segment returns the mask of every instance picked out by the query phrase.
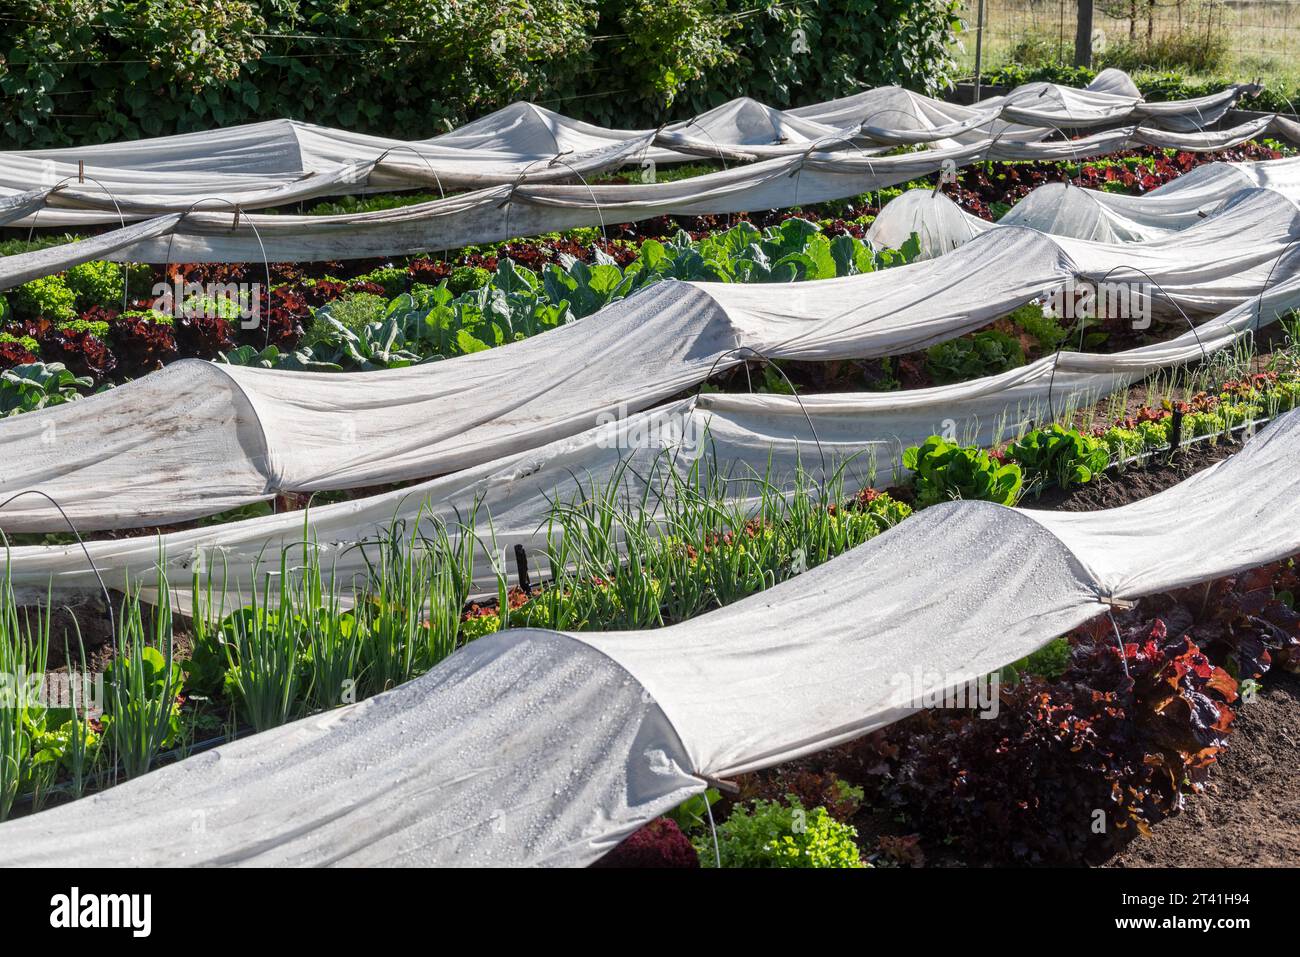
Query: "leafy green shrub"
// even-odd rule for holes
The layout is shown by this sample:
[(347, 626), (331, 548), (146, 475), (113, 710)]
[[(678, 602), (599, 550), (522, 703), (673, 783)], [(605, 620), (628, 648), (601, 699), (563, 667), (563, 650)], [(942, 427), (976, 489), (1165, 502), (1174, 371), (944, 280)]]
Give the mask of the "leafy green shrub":
[[(796, 799), (788, 806), (774, 801), (756, 800), (751, 811), (739, 805), (717, 829), (717, 855), (723, 868), (865, 868), (856, 842), (857, 832), (854, 827), (834, 820), (823, 806), (807, 810)], [(702, 866), (709, 867), (718, 865), (711, 839), (708, 835), (696, 838), (696, 846)]]
[(364, 328), (367, 324), (381, 321), (388, 308), (388, 300), (381, 296), (365, 292), (349, 294), (329, 303), (315, 311), (312, 322), (302, 342), (303, 347), (317, 346), (330, 341), (334, 334), (333, 327), (325, 319), (331, 319), (347, 330), (356, 332)]
[(454, 296), (459, 296), (487, 285), (493, 275), (488, 270), (480, 267), (462, 266), (453, 270), (447, 282), (447, 288)]
[(938, 384), (962, 382), (1007, 371), (1024, 364), (1025, 358), (1019, 343), (1013, 336), (996, 330), (987, 330), (968, 337), (957, 338), (936, 345), (927, 350), (926, 369)]
[(1007, 453), (1008, 457), (1020, 465), (1029, 481), (1039, 490), (1052, 483), (1064, 489), (1090, 481), (1110, 464), (1110, 454), (1104, 441), (1058, 425), (1053, 424), (1045, 428), (1032, 431), (1010, 446)]
[[(957, 67), (951, 57), (953, 32), (959, 21), (959, 4), (945, 0), (822, 0), (817, 4), (790, 4), (775, 0), (727, 0), (727, 11), (739, 15), (726, 41), (737, 56), (710, 68), (705, 77), (688, 85), (678, 99), (696, 114), (717, 105), (725, 98), (745, 95), (779, 108), (830, 99), (871, 86), (894, 84), (933, 94), (943, 89)], [(612, 97), (604, 114), (612, 118), (618, 115), (620, 104)]]
[(1112, 44), (1099, 54), (1098, 63), (1100, 67), (1112, 67), (1131, 72), (1142, 70), (1162, 70), (1179, 71), (1191, 74), (1214, 74), (1224, 69), (1229, 51), (1228, 35), (1221, 30), (1210, 31), (1189, 29), (1183, 32), (1155, 37), (1145, 42)]
[(1059, 325), (1055, 317), (1044, 312), (1041, 305), (1030, 303), (1012, 312), (1008, 317), (1014, 323), (1037, 341), (1040, 350), (1043, 354), (1054, 353), (1069, 336), (1069, 332)]
[[(123, 295), (123, 269), (118, 264), (106, 261), (91, 261), (79, 264), (67, 270), (64, 277), (67, 285), (76, 298), (76, 307), (80, 312), (95, 306), (121, 308)], [(140, 288), (139, 293), (146, 292)]]
[[(308, 116), (321, 124), (409, 138), (432, 134), (518, 100), (552, 101), (588, 120), (626, 128), (651, 128), (665, 120), (669, 102), (683, 119), (741, 94), (781, 107), (831, 98), (889, 82), (935, 93), (956, 70), (949, 52), (959, 9), (954, 0), (822, 0), (817, 4), (793, 4), (785, 0), (562, 0), (508, 5), (489, 0), (402, 0), (388, 4), (322, 0), (259, 4), (246, 0), (42, 0), (41, 13), (7, 23), (0, 49), (0, 133), (8, 146), (28, 148), (162, 135), (284, 116)], [(617, 83), (603, 65), (619, 63)]]
[(1006, 505), (1014, 504), (1020, 492), (1023, 480), (1020, 467), (1014, 464), (1000, 464), (987, 451), (973, 446), (965, 447), (938, 436), (932, 436), (919, 446), (906, 449), (903, 455), (903, 466), (913, 474), (918, 504), (924, 506), (955, 499), (980, 500)]
[(682, 88), (703, 78), (709, 68), (733, 58), (724, 41), (733, 25), (725, 16), (726, 0), (603, 0), (605, 17), (614, 12), (622, 34), (616, 37), (607, 55), (618, 63), (625, 82), (643, 96), (669, 106)]
[(60, 363), (46, 363), (35, 362), (16, 366), (0, 374), (0, 417), (14, 415), (60, 404), (80, 398), (79, 388), (90, 389), (94, 381), (88, 377), (78, 378)]
[(385, 295), (391, 298), (398, 296), (407, 290), (409, 283), (409, 275), (406, 269), (395, 267), (381, 267), (355, 278), (354, 282), (372, 283), (383, 287)]
[(1072, 40), (1068, 48), (1059, 35), (1031, 29), (1021, 33), (1016, 41), (1006, 52), (1007, 59), (1012, 63), (1034, 66), (1045, 64), (1068, 62), (1071, 58), (1073, 50)]
[(48, 276), (30, 281), (16, 288), (13, 293), (13, 306), (18, 318), (46, 318), (53, 322), (66, 322), (76, 318), (76, 296), (61, 276)]

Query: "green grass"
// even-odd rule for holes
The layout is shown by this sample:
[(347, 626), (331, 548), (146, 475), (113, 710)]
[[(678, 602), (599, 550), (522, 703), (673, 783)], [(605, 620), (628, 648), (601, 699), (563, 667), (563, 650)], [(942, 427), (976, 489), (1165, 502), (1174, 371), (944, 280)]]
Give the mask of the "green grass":
[[(1290, 2), (1256, 2), (1231, 6), (1223, 4), (1163, 3), (1154, 8), (1155, 17), (1150, 43), (1147, 38), (1147, 7), (1141, 3), (1135, 32), (1126, 16), (1109, 16), (1127, 12), (1125, 5), (1095, 6), (1094, 35), (1101, 41), (1094, 45), (1094, 67), (1113, 66), (1137, 73), (1176, 71), (1189, 81), (1248, 81), (1261, 78), (1271, 85), (1295, 90), (1300, 84), (1300, 9)], [(1073, 58), (1076, 5), (1036, 0), (986, 0), (983, 69), (987, 72), (1010, 63), (1026, 65), (1070, 64)], [(974, 75), (976, 1), (963, 0), (961, 15), (969, 27), (954, 52), (961, 76)], [(1139, 78), (1139, 89), (1147, 89)]]

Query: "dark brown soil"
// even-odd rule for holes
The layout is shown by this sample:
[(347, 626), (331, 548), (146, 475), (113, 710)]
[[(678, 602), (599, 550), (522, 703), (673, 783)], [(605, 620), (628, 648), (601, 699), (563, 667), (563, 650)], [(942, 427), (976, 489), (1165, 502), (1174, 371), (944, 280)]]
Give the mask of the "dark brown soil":
[(1241, 444), (1235, 439), (1222, 439), (1216, 444), (1204, 442), (1189, 446), (1171, 454), (1163, 453), (1140, 464), (1129, 465), (1122, 471), (1112, 469), (1093, 482), (1066, 490), (1055, 488), (1045, 491), (1040, 498), (1027, 497), (1018, 504), (1021, 508), (1063, 511), (1092, 511), (1122, 506), (1148, 497), (1175, 485), (1196, 473), (1240, 450)]
[(1104, 865), (1110, 867), (1184, 867), (1297, 866), (1300, 862), (1300, 738), (1300, 677), (1275, 669), (1263, 678), (1263, 687), (1253, 702), (1240, 708), (1229, 743), (1212, 771), (1203, 793), (1189, 797), (1184, 812), (1157, 824), (1150, 836), (1138, 838)]

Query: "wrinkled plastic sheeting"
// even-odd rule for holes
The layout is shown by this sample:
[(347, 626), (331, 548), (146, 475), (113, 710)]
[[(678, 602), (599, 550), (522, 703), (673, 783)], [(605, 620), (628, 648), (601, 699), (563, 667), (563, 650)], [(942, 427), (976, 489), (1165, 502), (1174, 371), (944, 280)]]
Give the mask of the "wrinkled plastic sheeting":
[[(167, 228), (167, 235), (123, 245), (112, 232), (105, 241), (115, 243), (114, 260), (145, 262), (230, 262), (334, 260), (430, 252), (582, 227), (604, 227), (667, 215), (716, 215), (810, 204), (858, 195), (973, 162), (999, 160), (1076, 161), (1140, 145), (1187, 150), (1218, 150), (1258, 136), (1270, 126), (1269, 117), (1221, 131), (1181, 134), (1133, 126), (1099, 132), (1077, 140), (1022, 142), (991, 137), (932, 150), (877, 157), (860, 147), (835, 149), (840, 140), (816, 141), (795, 154), (673, 182), (612, 185), (550, 185), (516, 181), (396, 209), (331, 216), (232, 214), (237, 201), (228, 194), (181, 190), (182, 203), (151, 196), (123, 203), (105, 195), (100, 183), (62, 187), (50, 200), (112, 210), (115, 220), (119, 205), (135, 211), (183, 209), (183, 219)], [(400, 178), (393, 185), (441, 186), (438, 177), (414, 157), (394, 153), (383, 161)], [(31, 274), (30, 253), (0, 259), (0, 289), (14, 284), (15, 276)], [(72, 243), (49, 251), (39, 262), (53, 272), (81, 260)], [(321, 176), (357, 180), (359, 167), (340, 167)], [(295, 183), (284, 190), (307, 188)]]
[[(593, 316), (521, 342), (449, 360), (400, 369), (351, 374), (300, 373), (182, 361), (115, 389), (68, 404), (0, 421), (0, 437), (12, 464), (0, 480), (0, 496), (36, 487), (55, 493), (64, 513), (83, 529), (148, 524), (165, 514), (194, 515), (203, 497), (228, 508), (231, 494), (248, 502), (289, 490), (359, 487), (463, 469), (585, 430), (600, 416), (645, 408), (703, 380), (712, 369), (741, 361), (718, 362), (738, 344), (725, 314), (709, 296), (686, 283), (664, 283)], [(0, 527), (13, 531), (61, 514), (48, 503), (29, 496), (0, 511)]]
[(1185, 479), (1171, 492), (1146, 498), (1122, 507), (1094, 513), (1028, 512), (1032, 518), (1063, 541), (1085, 566), (1103, 593), (1123, 598), (1163, 592), (1256, 567), (1299, 551), (1300, 503), (1295, 476), (1300, 452), (1300, 413), (1292, 411), (1251, 439), (1241, 452)]
[[(199, 196), (246, 208), (267, 207), (345, 191), (361, 193), (426, 186), (446, 190), (567, 180), (630, 164), (679, 162), (691, 155), (737, 160), (797, 154), (814, 146), (872, 153), (871, 139), (892, 144), (968, 145), (980, 138), (1031, 144), (1060, 129), (1131, 121), (1214, 139), (1204, 128), (1217, 121), (1247, 88), (1238, 85), (1200, 99), (1146, 104), (1113, 75), (1082, 90), (1036, 82), (966, 108), (890, 86), (790, 111), (780, 111), (748, 98), (736, 98), (702, 114), (656, 131), (607, 129), (520, 101), (438, 137), (403, 141), (282, 118), (219, 129), (98, 145), (0, 153), (0, 195), (24, 193), (36, 182), (63, 192), (46, 194), (45, 225), (71, 225), (112, 222), (120, 216), (183, 211)], [(36, 211), (20, 223), (33, 226), (40, 217)], [(1015, 126), (1024, 119), (1038, 126)]]
[(906, 715), (910, 704), (940, 690), (958, 688), (1031, 652), (1103, 611), (1102, 598), (1133, 599), (1256, 567), (1300, 552), (1300, 479), (1294, 467), (1300, 452), (1299, 410), (1281, 418), (1237, 455), (1161, 493), (1124, 508), (1084, 513), (1049, 513), (974, 502), (954, 502), (932, 507), (858, 548), (759, 595), (679, 625), (653, 632), (595, 633), (579, 636), (625, 666), (660, 703), (688, 749), (694, 769), (711, 776), (726, 776), (778, 764), (858, 736)]
[[(86, 547), (95, 569), (114, 588), (129, 582), (155, 588), (161, 551), (177, 605), (187, 610), (191, 577), (197, 572), (231, 595), (226, 608), (250, 594), (263, 563), (311, 538), (341, 590), (365, 578), (388, 528), (396, 523), (410, 532), (425, 522), (442, 522), (454, 532), (474, 513), (480, 530), (490, 527), (496, 550), (482, 544), (475, 555), (474, 584), (483, 592), (496, 592), (500, 550), (522, 545), (535, 568), (547, 565), (548, 521), (554, 504), (576, 502), (616, 487), (626, 501), (645, 501), (652, 514), (663, 514), (694, 469), (705, 486), (717, 476), (726, 480), (727, 498), (740, 507), (753, 507), (766, 490), (792, 491), (799, 471), (820, 482), (840, 469), (846, 490), (899, 481), (902, 451), (933, 434), (953, 434), (961, 442), (987, 446), (1007, 441), (1073, 410), (1090, 407), (1111, 393), (1157, 371), (1197, 360), (1255, 335), (1278, 316), (1300, 306), (1300, 277), (1292, 277), (1270, 289), (1260, 302), (1246, 303), (1172, 340), (1112, 354), (1062, 352), (998, 375), (946, 386), (900, 392), (792, 396), (707, 394), (608, 421), (584, 432), (415, 486), (338, 504), (150, 537), (90, 542)], [(41, 600), (52, 582), (57, 591), (94, 590), (98, 581), (84, 551), (75, 546), (23, 546), (10, 550), (8, 574), (18, 592)]]
[(0, 866), (573, 866), (597, 859), (640, 825), (705, 789), (705, 783), (690, 774), (684, 750), (662, 710), (624, 670), (597, 650), (554, 634), (515, 631), (483, 638), (453, 655), (427, 675), (376, 697), (229, 743), (78, 801), (0, 826)]
[[(1032, 190), (1000, 218), (997, 224), (1026, 226), (1053, 235), (1106, 243), (1151, 242), (1193, 226), (1219, 211), (1237, 192), (1254, 187), (1271, 189), (1292, 202), (1300, 201), (1300, 159), (1284, 159), (1254, 163), (1212, 163), (1199, 166), (1149, 193), (1132, 196), (1082, 188), (1069, 183), (1047, 183)], [(988, 230), (994, 224), (965, 212), (951, 198), (933, 189), (911, 189), (886, 205), (867, 232), (867, 240), (888, 248), (899, 248), (916, 233), (924, 256), (943, 255)]]

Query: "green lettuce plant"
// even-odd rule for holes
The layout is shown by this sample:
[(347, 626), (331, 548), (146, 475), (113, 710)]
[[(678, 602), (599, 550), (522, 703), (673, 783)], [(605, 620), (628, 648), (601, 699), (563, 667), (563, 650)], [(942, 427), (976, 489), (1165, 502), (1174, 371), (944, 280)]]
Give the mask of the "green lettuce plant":
[(32, 280), (17, 287), (12, 294), (12, 303), (15, 314), (20, 318), (45, 318), (53, 322), (67, 322), (76, 319), (76, 295), (69, 287), (62, 276), (54, 275)]
[[(107, 261), (89, 261), (72, 267), (66, 271), (64, 278), (67, 286), (75, 296), (76, 308), (83, 311), (93, 306), (121, 308), (123, 296), (123, 270), (120, 265)], [(135, 293), (142, 296), (148, 291), (140, 287)]]
[(447, 287), (454, 296), (459, 296), (477, 289), (485, 285), (490, 281), (492, 273), (485, 268), (472, 266), (462, 266), (454, 269), (447, 281)]
[(1058, 424), (1053, 424), (1045, 428), (1031, 431), (1010, 446), (1007, 452), (1008, 458), (1019, 464), (1032, 487), (1038, 491), (1053, 483), (1063, 489), (1088, 482), (1110, 465), (1111, 455), (1106, 442)]
[(716, 857), (710, 835), (697, 836), (695, 840), (702, 867), (716, 866), (719, 859), (723, 868), (865, 868), (856, 840), (857, 832), (853, 826), (836, 821), (823, 806), (806, 810), (796, 798), (789, 805), (763, 800), (754, 801), (751, 809), (738, 805), (717, 830), (718, 847)]
[(983, 500), (1011, 506), (1018, 498), (1023, 482), (1022, 471), (1018, 465), (998, 463), (987, 451), (974, 446), (963, 446), (938, 436), (931, 436), (920, 445), (906, 449), (903, 455), (903, 466), (913, 474), (918, 504), (924, 506), (954, 499)]
[(986, 330), (967, 337), (956, 338), (931, 347), (927, 350), (926, 369), (938, 384), (954, 383), (997, 374), (1024, 365), (1025, 357), (1019, 342), (1012, 336), (997, 330)]

